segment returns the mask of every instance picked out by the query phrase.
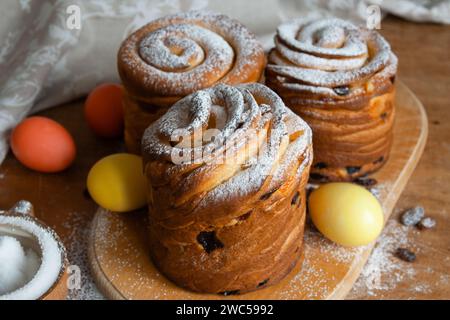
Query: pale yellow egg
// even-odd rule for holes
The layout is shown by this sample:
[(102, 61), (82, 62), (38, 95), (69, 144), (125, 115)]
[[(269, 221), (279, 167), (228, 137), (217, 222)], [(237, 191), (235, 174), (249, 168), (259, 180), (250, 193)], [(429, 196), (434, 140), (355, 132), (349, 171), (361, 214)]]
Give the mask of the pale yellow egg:
[(358, 185), (350, 183), (329, 183), (321, 186), (310, 194), (309, 201), (309, 213), (314, 224), (321, 233), (329, 239), (343, 246), (359, 246), (368, 244), (375, 240), (381, 232), (384, 224), (384, 218), (383, 211), (379, 202), (369, 191)]
[(146, 184), (143, 172), (142, 158), (136, 155), (124, 153), (119, 153), (108, 156), (98, 161), (91, 169), (87, 178), (87, 187), (90, 194), (96, 203), (105, 208), (117, 212), (124, 212), (138, 209), (146, 205)]

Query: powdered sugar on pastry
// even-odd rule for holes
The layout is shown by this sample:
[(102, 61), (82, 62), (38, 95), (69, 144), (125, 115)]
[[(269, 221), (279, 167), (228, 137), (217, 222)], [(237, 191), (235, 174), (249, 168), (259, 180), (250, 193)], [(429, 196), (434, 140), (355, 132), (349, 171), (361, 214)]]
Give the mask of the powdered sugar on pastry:
[(197, 90), (209, 87), (218, 82), (222, 82), (232, 84), (245, 82), (246, 77), (250, 79), (255, 77), (255, 70), (265, 60), (263, 50), (253, 34), (238, 22), (223, 15), (202, 11), (192, 11), (158, 19), (141, 28), (125, 40), (119, 52), (119, 71), (125, 86), (137, 85), (139, 90), (144, 90), (164, 96), (185, 96)]
[[(279, 97), (265, 86), (257, 84), (234, 87), (222, 85), (198, 92), (179, 101), (159, 120), (145, 131), (143, 141), (144, 155), (149, 159), (163, 159), (174, 162), (176, 166), (168, 170), (175, 174), (197, 164), (205, 164), (204, 168), (197, 168), (192, 175), (200, 175), (211, 166), (217, 165), (217, 160), (235, 168), (231, 177), (209, 190), (202, 201), (209, 204), (226, 200), (229, 193), (238, 193), (244, 196), (258, 191), (264, 182), (272, 176), (271, 182), (274, 186), (281, 183), (281, 179), (287, 174), (287, 168), (295, 162), (300, 174), (312, 160), (309, 148), (312, 140), (311, 131), (304, 121), (287, 109)], [(169, 142), (173, 136), (182, 137), (184, 141), (195, 141), (194, 134), (207, 130), (211, 119), (217, 117), (212, 111), (213, 104), (217, 109), (217, 104), (221, 104), (226, 111), (220, 115), (227, 118), (214, 120), (226, 123), (212, 141), (205, 141), (192, 145), (173, 145)], [(176, 163), (179, 153), (184, 155), (182, 163)], [(270, 131), (258, 136), (258, 130), (266, 131), (270, 126)], [(243, 149), (249, 153), (243, 157), (239, 156)], [(241, 169), (243, 162), (252, 163)], [(288, 136), (296, 136), (290, 142)], [(256, 146), (260, 150), (250, 150)]]
[(206, 292), (246, 292), (276, 283), (288, 273), (300, 256), (306, 206), (305, 186), (309, 176), (309, 170), (312, 160), (312, 134), (308, 125), (286, 107), (280, 97), (264, 85), (255, 83), (235, 87), (222, 84), (197, 92), (178, 101), (158, 120), (144, 132), (143, 143), (144, 172), (148, 182), (149, 206), (149, 235), (152, 259), (161, 271), (177, 284), (195, 291)]
[(391, 51), (390, 46), (383, 37), (376, 32), (358, 27), (349, 22), (337, 19), (308, 20), (298, 19), (279, 26), (275, 40), (276, 47), (270, 53), (267, 71), (277, 85), (283, 88), (305, 92), (317, 93), (335, 98), (340, 96), (332, 89), (336, 87), (348, 86), (350, 91), (346, 97), (358, 94), (353, 92), (353, 87), (359, 89), (358, 85), (372, 77), (374, 82), (379, 78), (385, 79), (395, 75), (397, 64), (397, 59)]

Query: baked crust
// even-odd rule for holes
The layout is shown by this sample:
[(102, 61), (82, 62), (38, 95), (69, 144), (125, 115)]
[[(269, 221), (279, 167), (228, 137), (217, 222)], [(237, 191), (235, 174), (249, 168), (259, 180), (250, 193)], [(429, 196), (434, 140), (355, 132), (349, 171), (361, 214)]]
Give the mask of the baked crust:
[(118, 53), (118, 70), (126, 92), (124, 103), (126, 145), (131, 152), (140, 153), (140, 142), (144, 129), (166, 111), (174, 103), (184, 96), (219, 83), (234, 84), (257, 82), (261, 77), (266, 61), (263, 49), (251, 32), (237, 21), (226, 16), (204, 11), (193, 11), (164, 17), (147, 24), (129, 36), (123, 43)]
[[(236, 87), (221, 85), (195, 93), (179, 101), (161, 118), (156, 121), (146, 130), (143, 140), (144, 171), (148, 181), (149, 202), (149, 230), (150, 252), (154, 263), (163, 274), (180, 286), (198, 292), (233, 294), (247, 292), (277, 283), (294, 267), (301, 254), (306, 206), (305, 189), (312, 160), (312, 138), (310, 128), (296, 115), (288, 109), (274, 92), (260, 84), (249, 84)], [(191, 146), (185, 142), (198, 141), (193, 134), (213, 128), (221, 129), (213, 142), (209, 141)], [(169, 137), (176, 131), (185, 132), (175, 145)], [(189, 156), (179, 163), (173, 158), (181, 152)]]
[(387, 161), (392, 141), (392, 131), (395, 115), (394, 99), (395, 95), (394, 83), (397, 66), (397, 59), (390, 49), (389, 45), (377, 32), (357, 27), (348, 22), (337, 19), (323, 19), (321, 20), (295, 20), (279, 27), (275, 40), (276, 46), (269, 54), (269, 63), (266, 69), (266, 84), (280, 95), (288, 107), (303, 118), (312, 127), (315, 155), (314, 163), (311, 172), (311, 179), (321, 181), (350, 181), (375, 171)]

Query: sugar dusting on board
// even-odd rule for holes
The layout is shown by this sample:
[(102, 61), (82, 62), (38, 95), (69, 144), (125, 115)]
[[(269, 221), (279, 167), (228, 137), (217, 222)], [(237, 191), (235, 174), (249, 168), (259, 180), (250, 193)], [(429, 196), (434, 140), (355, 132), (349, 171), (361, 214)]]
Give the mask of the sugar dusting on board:
[[(114, 215), (104, 210), (97, 222), (97, 245), (98, 259), (112, 281), (120, 278), (120, 291), (128, 298), (142, 298), (144, 291), (146, 297), (153, 299), (172, 299), (180, 295), (184, 298), (188, 299), (192, 298), (192, 293), (181, 292), (156, 271), (150, 265), (145, 246), (142, 241), (145, 230), (142, 226), (145, 213), (139, 215), (132, 218)], [(340, 282), (346, 269), (341, 267), (357, 263), (367, 247), (347, 248), (337, 245), (326, 239), (316, 230), (309, 220), (306, 225), (304, 244), (304, 255), (301, 271), (292, 278), (277, 294), (278, 299), (293, 299), (298, 297), (300, 292), (303, 299), (322, 299), (332, 294), (336, 284)], [(380, 292), (393, 290), (403, 281), (414, 280), (416, 274), (414, 266), (398, 259), (394, 254), (396, 249), (400, 246), (407, 246), (420, 254), (420, 248), (413, 245), (412, 238), (420, 230), (403, 226), (396, 219), (390, 219), (387, 223), (383, 233), (378, 240), (358, 280), (355, 284), (349, 298), (353, 297), (361, 291), (361, 297), (379, 296)], [(416, 293), (428, 293), (431, 288), (426, 283), (417, 283), (409, 289)], [(450, 283), (449, 276), (441, 275), (440, 283)], [(379, 186), (380, 194), (388, 190), (383, 186)], [(430, 273), (435, 271), (429, 266)], [(323, 263), (316, 263), (319, 259)]]
[[(401, 224), (399, 218), (392, 218), (387, 223), (382, 234), (378, 240), (360, 276), (347, 297), (351, 299), (370, 298), (372, 297), (378, 299), (391, 292), (400, 288), (407, 292), (408, 296), (413, 295), (416, 297), (421, 294), (431, 294), (434, 289), (441, 287), (447, 287), (450, 277), (446, 272), (445, 262), (435, 266), (429, 266), (424, 268), (402, 260), (396, 254), (397, 248), (406, 248), (416, 253), (420, 258), (424, 255), (428, 255), (431, 248), (416, 239), (424, 236), (422, 231), (418, 228), (413, 226), (406, 226)], [(428, 281), (421, 283), (421, 279), (426, 276), (435, 274), (440, 273), (439, 279), (435, 280), (433, 288)], [(393, 216), (397, 217), (406, 210), (396, 209)], [(401, 295), (394, 298), (404, 298)]]
[(83, 219), (81, 215), (75, 212), (70, 214), (68, 218), (62, 226), (71, 232), (67, 235), (67, 252), (70, 263), (79, 267), (81, 274), (81, 283), (79, 288), (69, 289), (67, 299), (70, 300), (101, 300), (105, 298), (103, 296), (98, 290), (93, 280), (89, 270), (87, 253), (88, 243), (88, 238), (90, 230), (90, 222)]
[(394, 255), (396, 248), (403, 246), (411, 246), (412, 244), (409, 240), (409, 234), (414, 231), (407, 227), (401, 225), (395, 220), (389, 220), (386, 225), (383, 233), (379, 239), (366, 265), (354, 287), (354, 290), (365, 290), (369, 296), (375, 295), (377, 291), (393, 290), (398, 283), (407, 278), (413, 279), (415, 272), (414, 267), (410, 264), (403, 262)]
[[(170, 290), (165, 282), (158, 280), (163, 276), (156, 271), (153, 278), (146, 275), (146, 266), (150, 260), (146, 246), (141, 235), (133, 232), (133, 236), (125, 232), (134, 223), (134, 230), (139, 230), (135, 225), (146, 225), (145, 219), (146, 213), (138, 215), (127, 221), (106, 211), (102, 211), (101, 218), (97, 220), (96, 230), (97, 238), (97, 259), (101, 262), (103, 271), (107, 273), (111, 281), (117, 280), (120, 277), (122, 285), (121, 292), (125, 297), (131, 299), (140, 297), (135, 297), (136, 292), (144, 290), (152, 290), (152, 299), (165, 299), (170, 294)], [(116, 259), (108, 260), (112, 253)], [(151, 289), (158, 286), (158, 291)], [(141, 227), (141, 232), (146, 230)]]
[[(116, 287), (120, 285), (120, 292), (127, 298), (142, 298), (144, 294), (146, 298), (157, 299), (170, 299), (183, 297), (187, 299), (192, 298), (192, 293), (188, 293), (175, 287), (158, 273), (150, 263), (150, 259), (147, 255), (148, 251), (143, 242), (145, 230), (142, 226), (145, 215), (137, 216), (127, 216), (113, 215), (107, 212), (102, 212), (96, 222), (96, 247), (97, 259), (100, 263), (103, 270), (112, 281), (117, 280)], [(277, 299), (288, 299), (299, 298), (299, 292), (303, 299), (320, 299), (331, 295), (350, 265), (358, 262), (365, 247), (353, 248), (345, 248), (335, 244), (325, 238), (308, 222), (306, 226), (304, 244), (304, 257), (301, 271), (296, 275), (282, 288), (277, 293)], [(383, 197), (389, 188), (381, 184), (377, 190), (378, 195)], [(324, 263), (317, 263), (318, 260)]]
[[(345, 248), (330, 241), (323, 237), (314, 227), (310, 221), (306, 225), (304, 243), (304, 258), (301, 270), (281, 291), (278, 295), (280, 299), (295, 299), (301, 294), (303, 299), (322, 299), (328, 296), (333, 292), (334, 288), (333, 284), (339, 282), (342, 275), (336, 271), (341, 269), (337, 266), (349, 265), (354, 259), (358, 259), (359, 254), (363, 251), (363, 247), (355, 248)], [(324, 263), (316, 263), (321, 260)]]
[[(181, 295), (187, 299), (192, 298), (192, 293), (181, 292), (151, 267), (143, 239), (145, 230), (142, 226), (145, 213), (125, 217), (111, 214), (107, 212), (102, 212), (97, 222), (97, 248), (99, 253), (98, 257), (110, 278), (116, 280), (120, 278), (120, 291), (128, 298), (142, 298), (142, 294), (151, 299), (172, 299)], [(340, 282), (348, 267), (359, 262), (362, 257), (366, 247), (353, 248), (345, 248), (335, 244), (325, 238), (316, 230), (309, 220), (306, 225), (304, 244), (304, 257), (301, 271), (297, 274), (282, 288), (277, 292), (277, 298), (284, 299), (291, 299), (299, 297), (300, 292), (303, 299), (321, 299), (331, 295), (335, 289), (335, 285)], [(422, 249), (413, 244), (412, 238), (420, 230), (403, 226), (396, 219), (390, 219), (387, 223), (383, 233), (378, 240), (359, 278), (348, 297), (352, 298), (360, 292), (362, 297), (376, 297), (381, 293), (393, 290), (401, 283), (414, 279), (416, 272), (413, 265), (398, 259), (394, 254), (396, 249), (401, 246), (406, 246), (420, 254)], [(391, 188), (390, 183), (381, 183), (371, 188), (372, 193), (381, 198), (385, 198)], [(431, 287), (425, 283), (418, 283), (411, 286), (408, 290), (415, 293), (430, 293)], [(440, 283), (450, 283), (449, 276), (441, 275)], [(434, 272), (433, 268), (429, 267), (430, 273)], [(318, 259), (322, 262), (317, 264)]]
[[(160, 280), (163, 276), (153, 269), (155, 267), (150, 268), (149, 257), (145, 256), (148, 251), (144, 248), (145, 244), (141, 244), (142, 236), (138, 234), (146, 230), (141, 227), (144, 215), (134, 218), (112, 215), (106, 211), (101, 213), (96, 225), (96, 246), (97, 258), (101, 265), (103, 270), (112, 281), (120, 279), (120, 291), (126, 297), (132, 299), (142, 289), (147, 289), (146, 297), (153, 299), (170, 299), (182, 294), (184, 298), (192, 298), (192, 293), (182, 292), (166, 280)], [(302, 270), (278, 293), (277, 298), (284, 299), (294, 299), (301, 291), (305, 299), (317, 299), (329, 295), (334, 288), (329, 284), (333, 281), (339, 281), (340, 275), (336, 273), (336, 265), (346, 265), (355, 259), (364, 248), (345, 248), (335, 244), (325, 238), (308, 223), (305, 233), (305, 257), (303, 261)], [(320, 258), (324, 263), (320, 265), (312, 262)]]

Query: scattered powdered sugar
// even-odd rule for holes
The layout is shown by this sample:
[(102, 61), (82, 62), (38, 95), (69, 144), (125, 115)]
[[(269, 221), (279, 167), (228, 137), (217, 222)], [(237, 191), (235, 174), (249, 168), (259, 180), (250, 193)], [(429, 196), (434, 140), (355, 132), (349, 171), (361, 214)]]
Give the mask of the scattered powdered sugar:
[[(413, 266), (399, 259), (395, 255), (395, 251), (400, 247), (407, 247), (413, 250), (416, 248), (409, 238), (410, 232), (414, 232), (412, 229), (399, 224), (396, 220), (392, 219), (387, 222), (382, 235), (379, 238), (358, 280), (353, 287), (355, 291), (361, 290), (370, 296), (375, 295), (377, 291), (384, 291), (394, 289), (399, 282), (408, 279), (413, 279), (416, 272)], [(419, 289), (425, 290), (423, 286), (418, 285)]]
[(419, 284), (415, 286), (414, 285), (413, 291), (420, 293), (431, 293), (433, 291), (429, 284)]
[(0, 299), (24, 300), (34, 300), (39, 298), (46, 293), (57, 280), (60, 274), (65, 254), (62, 247), (60, 247), (56, 234), (49, 229), (39, 225), (30, 218), (26, 216), (20, 217), (4, 215), (0, 215), (0, 225), (4, 233), (13, 235), (14, 234), (29, 238), (34, 236), (37, 240), (41, 250), (40, 254), (41, 260), (40, 266), (32, 279), (24, 286), (10, 293), (0, 296)]
[(79, 289), (70, 289), (67, 298), (69, 300), (101, 300), (105, 298), (103, 296), (98, 290), (92, 278), (89, 267), (88, 256), (88, 242), (90, 230), (90, 221), (88, 221), (79, 214), (75, 212), (70, 214), (62, 226), (70, 231), (67, 238), (67, 253), (70, 264), (78, 266), (81, 272), (81, 285)]
[[(96, 258), (100, 263), (103, 271), (109, 279), (115, 282), (122, 295), (130, 299), (136, 298), (135, 295), (144, 290), (148, 293), (147, 297), (158, 300), (170, 298), (173, 293), (173, 285), (165, 279), (163, 275), (152, 269), (150, 277), (148, 265), (151, 261), (149, 250), (141, 247), (147, 248), (145, 243), (146, 237), (140, 232), (146, 228), (145, 212), (133, 213), (137, 216), (130, 218), (124, 218), (119, 215), (114, 215), (104, 209), (100, 209), (94, 222), (96, 233)], [(132, 222), (137, 217), (136, 224)], [(129, 236), (132, 230), (133, 235)]]
[[(381, 200), (383, 196), (385, 196), (390, 190), (392, 186), (390, 184), (384, 183), (380, 183), (380, 182), (375, 185), (369, 188), (369, 191), (379, 200)], [(386, 208), (383, 207), (383, 210), (386, 211)], [(383, 201), (382, 204), (383, 206)]]
[(336, 244), (327, 239), (317, 231), (307, 216), (304, 240), (304, 257), (301, 269), (282, 290), (278, 294), (281, 299), (289, 299), (298, 298), (300, 293), (302, 299), (323, 299), (330, 296), (335, 288), (333, 285), (340, 281), (343, 274), (338, 273), (346, 272), (348, 266), (357, 262), (365, 247), (351, 248), (347, 248)]
[[(141, 222), (146, 213), (139, 213), (140, 216), (126, 218), (105, 211), (101, 213), (96, 226), (98, 258), (110, 278), (115, 279), (120, 278), (120, 291), (128, 298), (133, 298), (137, 294), (154, 299), (170, 299), (177, 297), (192, 298), (192, 293), (181, 290), (171, 285), (168, 281), (161, 279), (162, 275), (147, 265), (151, 260), (141, 256), (148, 254), (141, 243), (146, 238), (142, 235), (146, 224)], [(368, 247), (347, 248), (338, 245), (324, 238), (314, 227), (311, 222), (307, 221), (305, 230), (304, 243), (304, 257), (300, 271), (296, 274), (281, 288), (266, 298), (271, 298), (274, 293), (277, 299), (291, 299), (300, 297), (306, 299), (322, 299), (332, 295), (337, 286), (351, 266), (358, 265)], [(396, 249), (402, 245), (416, 251), (421, 251), (411, 241), (411, 237), (417, 233), (417, 229), (405, 227), (392, 218), (387, 223), (382, 234), (379, 238), (360, 276), (353, 289), (365, 295), (374, 296), (380, 292), (395, 289), (398, 283), (407, 280), (414, 281), (416, 273), (413, 265), (400, 260), (394, 255)], [(426, 283), (416, 283), (410, 290), (419, 293), (431, 293), (432, 287)], [(439, 280), (441, 284), (450, 283), (449, 275), (442, 274)], [(433, 273), (432, 267), (428, 267), (426, 272)], [(124, 237), (125, 234), (129, 235), (132, 230), (133, 236)], [(151, 290), (145, 294), (143, 289)], [(123, 275), (128, 274), (128, 279)]]
[(448, 274), (444, 274), (440, 275), (440, 277), (439, 282), (443, 284), (448, 285), (450, 284), (450, 275)]
[[(132, 298), (137, 294), (153, 299), (192, 298), (193, 293), (185, 291), (173, 286), (166, 279), (162, 280), (163, 275), (156, 271), (153, 266), (149, 266), (151, 260), (147, 258), (142, 259), (142, 255), (147, 255), (148, 251), (143, 248), (141, 242), (146, 238), (141, 235), (146, 223), (141, 223), (145, 216), (131, 218), (112, 214), (106, 211), (100, 213), (96, 221), (96, 246), (97, 258), (101, 263), (102, 268), (110, 279), (120, 279), (117, 284), (126, 298)], [(332, 281), (339, 281), (341, 276), (336, 271), (341, 266), (346, 266), (355, 262), (365, 247), (353, 248), (344, 248), (324, 238), (311, 224), (307, 223), (305, 232), (304, 245), (304, 257), (300, 271), (282, 288), (271, 294), (276, 294), (277, 299), (292, 299), (301, 296), (306, 299), (314, 299), (328, 297), (334, 289)], [(147, 294), (142, 292), (142, 288), (148, 288)], [(199, 298), (206, 297), (199, 294)], [(125, 273), (129, 278), (124, 277)]]

